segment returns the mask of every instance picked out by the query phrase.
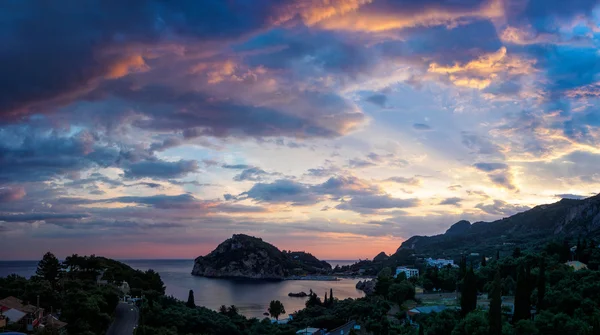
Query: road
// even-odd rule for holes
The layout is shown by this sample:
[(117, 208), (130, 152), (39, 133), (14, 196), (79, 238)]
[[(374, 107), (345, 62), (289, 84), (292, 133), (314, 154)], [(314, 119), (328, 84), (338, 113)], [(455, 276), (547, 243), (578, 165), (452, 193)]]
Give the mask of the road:
[(115, 318), (113, 322), (107, 331), (107, 335), (132, 335), (135, 328), (138, 324), (138, 320), (139, 316), (137, 307), (123, 302), (120, 302), (115, 310)]

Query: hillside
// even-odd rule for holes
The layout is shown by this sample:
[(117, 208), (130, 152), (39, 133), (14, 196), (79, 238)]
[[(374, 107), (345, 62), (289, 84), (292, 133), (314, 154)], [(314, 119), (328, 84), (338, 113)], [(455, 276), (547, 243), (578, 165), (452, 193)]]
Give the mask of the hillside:
[(196, 258), (192, 274), (197, 276), (235, 278), (268, 279), (281, 279), (293, 275), (299, 275), (325, 273), (331, 270), (331, 265), (318, 259), (309, 253), (301, 252), (282, 252), (276, 247), (258, 238), (241, 234), (235, 234), (230, 238), (218, 245), (216, 249), (207, 255)]
[(559, 239), (570, 237), (574, 238), (581, 237), (594, 238), (600, 236), (600, 194), (583, 200), (563, 199), (555, 203), (537, 206), (527, 211), (505, 218), (491, 222), (476, 222), (472, 224), (467, 221), (460, 221), (453, 225), (443, 234), (432, 236), (414, 236), (402, 243), (394, 257), (408, 250), (418, 254), (427, 254), (431, 256), (457, 256), (464, 252), (478, 252), (490, 255), (497, 250), (512, 250), (516, 244), (522, 248), (538, 248), (550, 240)]

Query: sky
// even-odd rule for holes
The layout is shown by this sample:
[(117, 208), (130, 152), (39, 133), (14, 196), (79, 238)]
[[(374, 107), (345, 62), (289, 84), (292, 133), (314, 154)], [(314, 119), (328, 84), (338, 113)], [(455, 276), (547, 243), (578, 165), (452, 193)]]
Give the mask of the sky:
[(393, 253), (405, 238), (442, 233), (455, 221), (497, 220), (540, 204), (597, 194), (600, 186), (600, 113), (596, 106), (600, 97), (600, 10), (595, 0), (328, 0), (84, 1), (38, 2), (6, 0), (0, 4), (0, 259), (39, 259), (48, 250), (62, 257), (75, 253), (121, 258), (191, 258), (206, 254), (235, 232), (258, 236), (284, 250), (305, 250), (323, 259), (370, 259), (381, 251)]

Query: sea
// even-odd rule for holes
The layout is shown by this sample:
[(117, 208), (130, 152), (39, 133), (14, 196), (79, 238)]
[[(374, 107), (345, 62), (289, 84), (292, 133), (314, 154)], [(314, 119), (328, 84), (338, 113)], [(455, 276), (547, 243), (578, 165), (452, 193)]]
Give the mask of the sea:
[[(280, 281), (266, 281), (246, 280), (216, 279), (193, 276), (191, 274), (194, 262), (193, 258), (188, 260), (119, 260), (135, 269), (144, 270), (153, 269), (159, 273), (166, 287), (166, 293), (186, 302), (190, 288), (194, 291), (195, 302), (197, 306), (202, 306), (216, 310), (222, 305), (235, 305), (244, 316), (251, 317), (263, 318), (271, 300), (281, 300), (288, 314), (304, 308), (306, 298), (289, 297), (288, 293), (292, 292), (296, 293), (303, 291), (308, 293), (311, 289), (321, 297), (332, 288), (334, 296), (339, 299), (364, 297), (364, 292), (357, 290), (355, 286), (359, 279), (341, 278), (337, 281), (292, 280)], [(37, 261), (0, 261), (0, 277), (5, 277), (11, 274), (15, 274), (29, 278), (36, 273)], [(354, 264), (354, 260), (334, 260), (328, 261), (333, 267)]]

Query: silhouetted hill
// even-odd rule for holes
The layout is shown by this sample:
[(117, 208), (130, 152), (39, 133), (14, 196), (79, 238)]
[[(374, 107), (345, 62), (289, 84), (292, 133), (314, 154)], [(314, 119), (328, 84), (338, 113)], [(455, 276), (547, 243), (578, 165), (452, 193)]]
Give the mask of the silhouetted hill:
[(540, 205), (521, 213), (505, 218), (491, 222), (476, 222), (471, 224), (467, 221), (460, 221), (451, 226), (444, 234), (432, 236), (414, 236), (402, 243), (395, 256), (410, 250), (414, 253), (435, 256), (457, 256), (464, 252), (483, 252), (491, 255), (494, 250), (502, 249), (511, 250), (516, 244), (522, 248), (533, 248), (540, 247), (550, 240), (567, 237), (582, 237), (593, 238), (600, 235), (600, 194), (583, 200), (564, 199), (552, 204)]
[(231, 277), (261, 279), (281, 279), (292, 275), (313, 274), (331, 271), (331, 265), (326, 262), (319, 260), (311, 254), (303, 252), (284, 252), (259, 238), (241, 234), (236, 234), (217, 246), (217, 248), (207, 255), (196, 258), (192, 274), (197, 276), (214, 277)]

